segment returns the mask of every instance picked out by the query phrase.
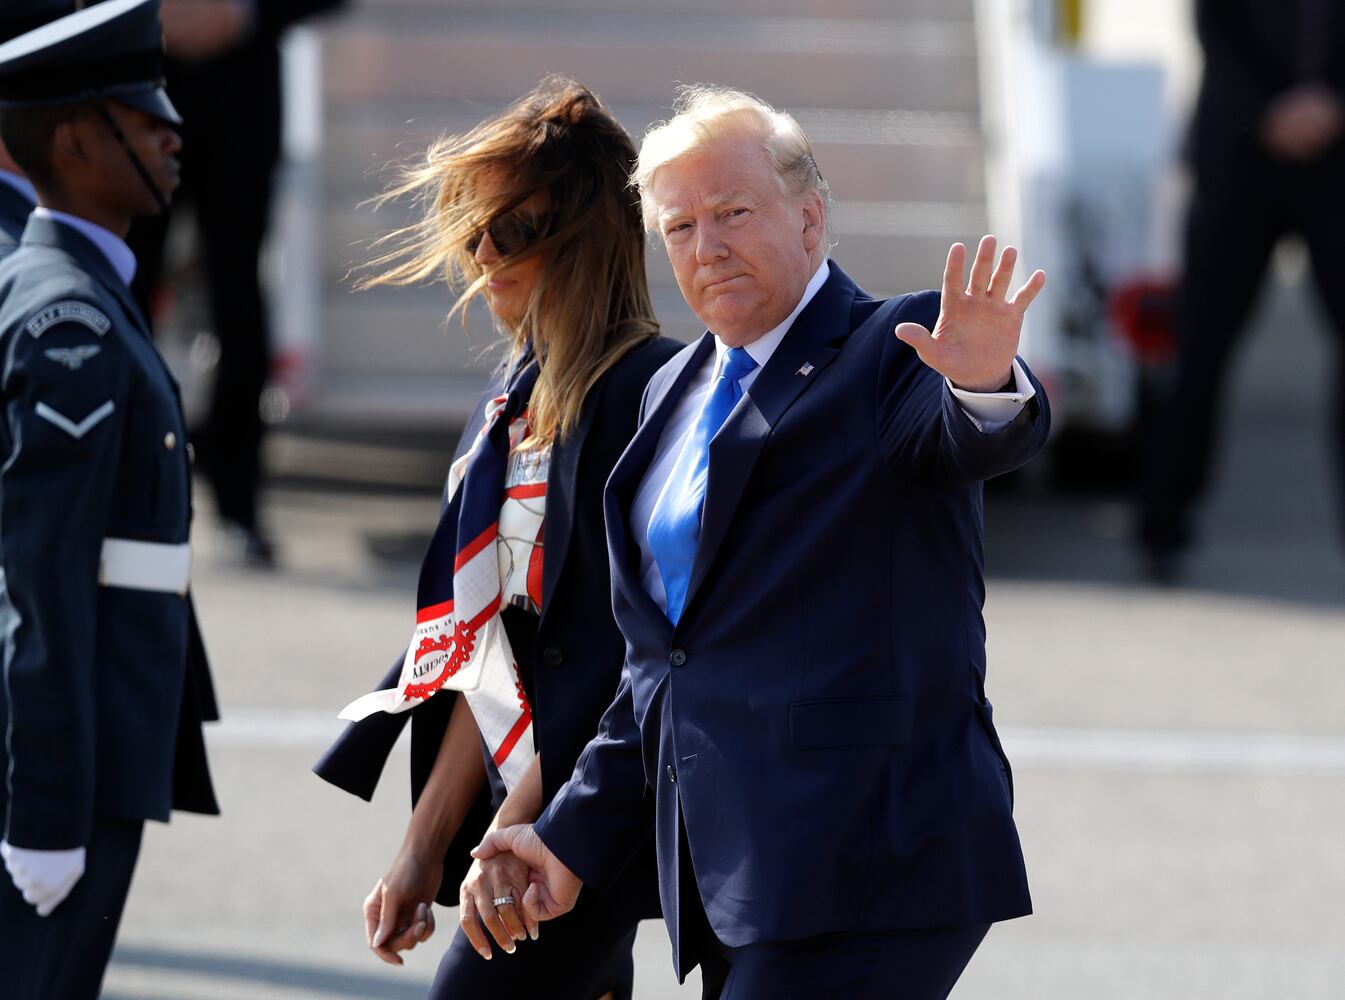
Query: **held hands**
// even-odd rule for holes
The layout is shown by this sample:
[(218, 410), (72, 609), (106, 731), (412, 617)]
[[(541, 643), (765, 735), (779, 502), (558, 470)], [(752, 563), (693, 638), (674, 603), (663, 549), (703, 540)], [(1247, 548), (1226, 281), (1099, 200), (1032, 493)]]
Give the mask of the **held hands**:
[(363, 904), (367, 941), (374, 954), (388, 964), (403, 965), (403, 958), (397, 953), (413, 949), (416, 945), (429, 939), (436, 927), (431, 905), (443, 879), (443, 864), (441, 858), (428, 863), (403, 846), (385, 876), (378, 881)]
[(535, 923), (560, 916), (573, 909), (583, 882), (553, 854), (536, 834), (532, 825), (521, 824), (501, 828), (491, 832), (471, 853), (478, 860), (485, 861), (510, 852), (527, 866), (529, 885), (521, 900), (525, 919)]
[(45, 918), (64, 900), (85, 872), (86, 851), (83, 847), (65, 850), (39, 850), (16, 847), (0, 840), (0, 856), (16, 887), (28, 903), (35, 906), (39, 916)]
[(941, 310), (932, 333), (917, 323), (901, 323), (895, 330), (896, 337), (913, 347), (925, 364), (950, 380), (957, 388), (975, 392), (996, 392), (1007, 382), (1018, 347), (1024, 313), (1045, 284), (1046, 274), (1037, 269), (1010, 299), (1008, 294), (1017, 256), (1016, 248), (1006, 247), (995, 265), (996, 238), (986, 235), (980, 241), (967, 284), (963, 287), (966, 247), (955, 242), (949, 250), (942, 285)]
[(476, 951), (487, 961), (493, 956), (487, 933), (508, 954), (515, 952), (515, 942), (538, 937), (538, 920), (525, 913), (523, 901), (529, 881), (529, 865), (514, 854), (506, 851), (483, 860), (479, 858), (474, 861), (460, 889), (460, 925)]

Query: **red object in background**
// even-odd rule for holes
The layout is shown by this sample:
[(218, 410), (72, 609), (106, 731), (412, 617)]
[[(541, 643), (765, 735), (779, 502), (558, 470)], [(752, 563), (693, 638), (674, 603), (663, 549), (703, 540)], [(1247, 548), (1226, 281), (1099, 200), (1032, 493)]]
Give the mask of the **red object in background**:
[(1159, 365), (1171, 359), (1177, 346), (1175, 326), (1177, 287), (1175, 282), (1169, 279), (1146, 277), (1132, 280), (1115, 288), (1109, 296), (1108, 309), (1114, 330), (1129, 347), (1139, 362), (1144, 365)]

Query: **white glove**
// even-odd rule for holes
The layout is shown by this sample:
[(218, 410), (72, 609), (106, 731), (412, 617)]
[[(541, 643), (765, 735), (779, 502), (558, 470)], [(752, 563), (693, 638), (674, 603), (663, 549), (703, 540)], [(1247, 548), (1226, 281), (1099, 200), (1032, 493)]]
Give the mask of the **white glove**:
[(16, 888), (20, 891), (25, 901), (35, 906), (40, 917), (47, 917), (66, 897), (83, 875), (86, 861), (86, 849), (82, 847), (65, 850), (39, 850), (16, 847), (0, 840), (0, 854)]

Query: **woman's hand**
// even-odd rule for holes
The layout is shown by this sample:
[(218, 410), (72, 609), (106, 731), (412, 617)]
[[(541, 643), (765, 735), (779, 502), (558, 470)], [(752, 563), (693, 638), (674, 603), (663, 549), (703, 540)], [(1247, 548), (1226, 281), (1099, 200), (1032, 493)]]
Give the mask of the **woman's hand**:
[[(537, 923), (524, 915), (523, 896), (529, 885), (529, 866), (511, 853), (502, 853), (485, 860), (475, 859), (460, 889), (460, 925), (476, 951), (488, 961), (493, 955), (486, 931), (506, 953), (514, 953), (515, 942), (537, 937)], [(513, 902), (494, 902), (512, 897)]]
[(433, 935), (435, 926), (432, 904), (443, 877), (443, 863), (441, 857), (428, 862), (403, 846), (385, 876), (379, 880), (365, 901), (363, 907), (368, 943), (374, 954), (389, 964), (402, 965), (404, 961), (398, 953), (410, 950)]

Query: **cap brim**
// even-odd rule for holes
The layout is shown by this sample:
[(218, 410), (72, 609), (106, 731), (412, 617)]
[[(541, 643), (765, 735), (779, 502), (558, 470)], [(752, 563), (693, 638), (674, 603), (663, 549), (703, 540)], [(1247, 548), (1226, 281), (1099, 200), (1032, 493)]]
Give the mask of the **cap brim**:
[(172, 125), (182, 125), (182, 120), (162, 86), (154, 89), (108, 95), (118, 102), (145, 112)]

